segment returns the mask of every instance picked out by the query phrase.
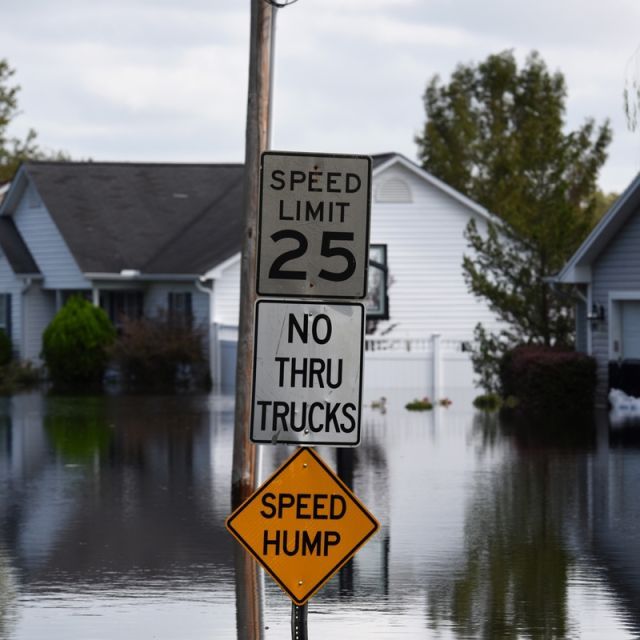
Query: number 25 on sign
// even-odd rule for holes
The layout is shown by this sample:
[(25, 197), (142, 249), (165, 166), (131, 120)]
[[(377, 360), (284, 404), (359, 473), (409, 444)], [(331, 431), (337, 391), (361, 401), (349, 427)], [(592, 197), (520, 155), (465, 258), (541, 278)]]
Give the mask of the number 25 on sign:
[(367, 282), (371, 176), (371, 158), (364, 156), (333, 155), (273, 152), (266, 152), (262, 155), (258, 244), (258, 268), (257, 291), (260, 295), (362, 299), (366, 296)]

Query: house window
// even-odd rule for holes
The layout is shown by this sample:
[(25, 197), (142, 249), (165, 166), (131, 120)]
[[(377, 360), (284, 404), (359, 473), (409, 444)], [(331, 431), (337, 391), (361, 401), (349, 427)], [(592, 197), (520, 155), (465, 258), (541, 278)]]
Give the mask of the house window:
[(170, 320), (191, 323), (193, 319), (192, 302), (192, 296), (191, 292), (170, 292), (168, 295), (168, 315)]
[(366, 307), (367, 319), (372, 320), (389, 320), (388, 283), (387, 250), (387, 244), (371, 244), (369, 251), (368, 292), (365, 302)]
[(100, 305), (105, 311), (111, 321), (118, 330), (122, 329), (123, 322), (126, 318), (131, 319), (136, 319), (142, 317), (143, 313), (143, 293), (140, 291), (100, 291)]
[(11, 294), (0, 294), (0, 327), (6, 334), (11, 339)]

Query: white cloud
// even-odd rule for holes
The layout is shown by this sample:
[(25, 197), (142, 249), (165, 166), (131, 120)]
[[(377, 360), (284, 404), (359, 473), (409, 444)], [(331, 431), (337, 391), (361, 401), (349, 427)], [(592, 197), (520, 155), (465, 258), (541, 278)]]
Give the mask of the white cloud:
[[(424, 122), (421, 97), (428, 79), (437, 72), (445, 81), (458, 62), (478, 62), (491, 53), (513, 47), (521, 60), (533, 49), (538, 49), (550, 68), (562, 70), (568, 83), (567, 120), (573, 128), (592, 115), (598, 122), (609, 116), (616, 131), (603, 180), (618, 189), (636, 173), (640, 135), (627, 132), (621, 102), (627, 61), (639, 45), (640, 4), (635, 0), (610, 0), (606, 3), (580, 0), (501, 1), (451, 0), (302, 0), (278, 12), (274, 109), (275, 144), (297, 149), (377, 151), (397, 150), (415, 158), (414, 136)], [(0, 30), (3, 52), (17, 71), (23, 115), (14, 123), (16, 132), (34, 126), (46, 147), (66, 149), (82, 157), (144, 158), (168, 161), (210, 158), (238, 160), (243, 155), (248, 62), (249, 2), (215, 0), (116, 0), (106, 3), (95, 0), (25, 0), (5, 6)]]

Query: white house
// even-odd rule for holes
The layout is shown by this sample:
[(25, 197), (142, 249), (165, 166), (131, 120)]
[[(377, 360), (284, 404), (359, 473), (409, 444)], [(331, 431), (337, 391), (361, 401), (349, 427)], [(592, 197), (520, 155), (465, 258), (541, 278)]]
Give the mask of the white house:
[[(386, 246), (389, 287), (389, 318), (378, 323), (366, 342), (369, 350), (381, 348), (385, 351), (384, 377), (388, 384), (405, 385), (424, 373), (425, 354), (432, 359), (432, 336), (440, 336), (441, 348), (452, 355), (461, 365), (450, 369), (452, 377), (461, 371), (466, 379), (471, 380), (470, 356), (462, 352), (462, 345), (472, 340), (474, 328), (479, 321), (489, 328), (497, 328), (497, 320), (486, 304), (469, 293), (462, 271), (463, 254), (470, 252), (463, 233), (470, 220), (474, 219), (481, 231), (492, 217), (487, 210), (437, 179), (400, 154), (389, 153), (373, 157), (371, 219), (371, 244)], [(233, 348), (239, 308), (240, 256), (239, 252), (208, 272), (205, 277), (213, 282), (212, 319), (218, 330), (223, 376), (233, 358)], [(402, 358), (403, 374), (389, 376), (388, 359)], [(375, 364), (368, 366), (367, 378), (372, 382), (376, 377)]]
[[(70, 294), (80, 292), (102, 306), (116, 323), (121, 315), (153, 314), (160, 307), (188, 312), (198, 322), (209, 325), (212, 338), (211, 363), (213, 380), (225, 387), (233, 381), (239, 306), (243, 165), (233, 164), (208, 165), (70, 162), (29, 162), (22, 166), (0, 206), (0, 325), (10, 333), (16, 351), (22, 359), (38, 360), (43, 330)], [(379, 260), (385, 249), (389, 288), (388, 318), (377, 321), (368, 340), (369, 349), (414, 353), (435, 348), (434, 336), (440, 336), (439, 348), (452, 353), (470, 370), (468, 356), (460, 348), (471, 339), (478, 321), (492, 328), (497, 322), (487, 306), (469, 293), (462, 274), (462, 256), (469, 251), (463, 232), (472, 218), (481, 229), (491, 217), (487, 211), (397, 153), (373, 156), (371, 242), (380, 251), (371, 257)]]

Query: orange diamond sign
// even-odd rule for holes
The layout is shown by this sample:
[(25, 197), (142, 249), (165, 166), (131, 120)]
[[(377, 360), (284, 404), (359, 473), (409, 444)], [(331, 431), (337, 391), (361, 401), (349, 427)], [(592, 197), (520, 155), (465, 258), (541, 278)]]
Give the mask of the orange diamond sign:
[(250, 497), (226, 519), (227, 528), (273, 577), (296, 604), (302, 605), (336, 573), (378, 529), (380, 525), (350, 490), (312, 449), (305, 448), (297, 451)]

